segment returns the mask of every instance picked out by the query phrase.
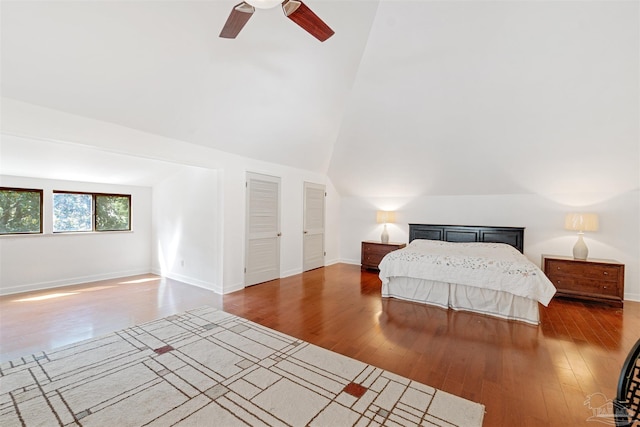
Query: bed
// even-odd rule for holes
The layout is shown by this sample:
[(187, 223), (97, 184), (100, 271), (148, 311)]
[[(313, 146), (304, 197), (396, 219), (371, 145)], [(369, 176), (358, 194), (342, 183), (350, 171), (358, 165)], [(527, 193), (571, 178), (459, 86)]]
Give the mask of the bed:
[(515, 320), (535, 325), (539, 324), (538, 304), (547, 305), (557, 290), (540, 269), (523, 255), (524, 228), (513, 227), (460, 226), (421, 224), (409, 224), (409, 244), (406, 248), (391, 252), (384, 257), (379, 266), (382, 285), (382, 297), (390, 297), (429, 304), (445, 308), (475, 312), (506, 319)]

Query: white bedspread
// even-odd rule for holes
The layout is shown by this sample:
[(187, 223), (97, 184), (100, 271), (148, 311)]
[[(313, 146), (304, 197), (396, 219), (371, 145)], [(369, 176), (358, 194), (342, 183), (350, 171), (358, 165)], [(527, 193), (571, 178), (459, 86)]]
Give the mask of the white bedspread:
[(416, 239), (403, 249), (394, 251), (386, 255), (379, 265), (381, 279), (384, 284), (388, 283), (390, 277), (408, 277), (485, 288), (509, 293), (538, 301), (546, 306), (557, 290), (540, 269), (517, 250), (510, 245), (498, 243), (454, 243), (439, 241)]

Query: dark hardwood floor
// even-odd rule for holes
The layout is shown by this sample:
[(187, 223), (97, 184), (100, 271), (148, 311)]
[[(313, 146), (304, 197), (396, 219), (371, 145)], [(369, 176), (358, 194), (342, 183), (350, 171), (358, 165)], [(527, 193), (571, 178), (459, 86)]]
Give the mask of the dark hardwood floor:
[(537, 327), (475, 314), (448, 310), (380, 297), (380, 282), (375, 272), (360, 271), (359, 266), (340, 264), (251, 287), (225, 296), (152, 275), (105, 281), (38, 292), (0, 297), (0, 361), (7, 361), (32, 352), (49, 349), (204, 305), (209, 305), (334, 351), (486, 405), (485, 426), (580, 426), (601, 424), (586, 421), (594, 413), (584, 402), (591, 396), (591, 406), (595, 407), (614, 397), (620, 368), (630, 348), (640, 336), (640, 302), (629, 302), (621, 309), (554, 299), (548, 308), (541, 307), (541, 325)]

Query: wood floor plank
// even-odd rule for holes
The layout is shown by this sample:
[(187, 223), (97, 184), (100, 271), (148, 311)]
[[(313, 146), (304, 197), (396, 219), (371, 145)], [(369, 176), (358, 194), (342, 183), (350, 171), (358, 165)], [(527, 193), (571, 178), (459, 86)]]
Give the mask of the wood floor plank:
[(358, 265), (337, 264), (294, 276), (257, 285), (224, 296), (168, 279), (147, 275), (59, 288), (52, 290), (0, 297), (0, 360), (7, 361), (32, 352), (50, 349), (205, 305), (211, 306), (259, 323), (267, 327), (457, 395), (482, 403), (486, 406), (485, 425), (583, 426), (592, 412), (584, 403), (589, 394), (600, 393), (612, 399), (622, 363), (628, 351), (640, 336), (640, 303), (627, 301), (621, 309), (554, 298), (547, 308), (541, 306), (541, 325), (537, 327), (465, 312), (458, 312), (425, 305), (380, 297), (380, 280), (375, 272), (361, 271)]
[(562, 390), (548, 389), (543, 389), (543, 395), (544, 397), (549, 419), (552, 425), (563, 426), (569, 426), (574, 425), (571, 419), (569, 408)]
[(506, 412), (506, 401), (503, 390), (500, 384), (494, 382), (489, 380), (485, 380), (482, 385), (481, 394), (481, 399), (479, 400), (485, 404), (485, 413), (484, 424), (488, 426), (498, 426), (507, 425), (504, 420), (504, 415)]

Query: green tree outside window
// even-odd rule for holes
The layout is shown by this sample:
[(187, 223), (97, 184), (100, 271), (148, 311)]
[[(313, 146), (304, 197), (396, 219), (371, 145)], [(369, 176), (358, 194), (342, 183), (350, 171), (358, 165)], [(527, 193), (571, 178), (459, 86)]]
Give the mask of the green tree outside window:
[(57, 233), (62, 232), (107, 231), (126, 231), (131, 229), (130, 219), (131, 195), (126, 195), (91, 193), (80, 193), (55, 191), (53, 197), (54, 224), (53, 231)]
[(0, 234), (30, 234), (42, 232), (42, 190), (4, 188), (0, 188)]
[(108, 195), (96, 195), (95, 205), (96, 209), (96, 231), (111, 231), (130, 230), (130, 196)]

